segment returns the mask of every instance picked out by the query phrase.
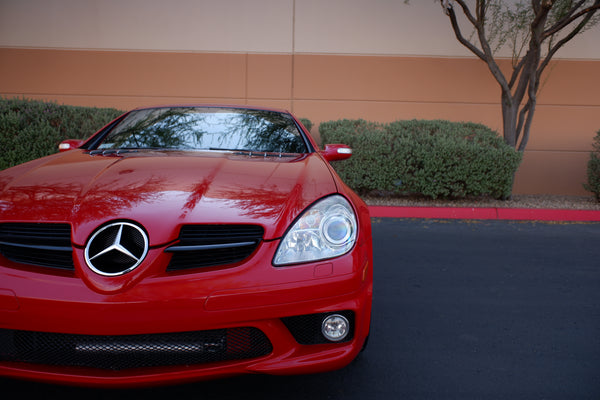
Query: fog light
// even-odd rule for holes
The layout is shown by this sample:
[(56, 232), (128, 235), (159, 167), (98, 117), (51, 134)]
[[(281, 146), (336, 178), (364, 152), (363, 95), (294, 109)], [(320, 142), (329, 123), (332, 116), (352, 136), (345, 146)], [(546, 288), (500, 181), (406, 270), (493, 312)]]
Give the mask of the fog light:
[(344, 316), (337, 314), (327, 316), (323, 321), (322, 326), (322, 333), (326, 339), (331, 341), (336, 342), (343, 340), (348, 334), (350, 326), (349, 327), (349, 322)]

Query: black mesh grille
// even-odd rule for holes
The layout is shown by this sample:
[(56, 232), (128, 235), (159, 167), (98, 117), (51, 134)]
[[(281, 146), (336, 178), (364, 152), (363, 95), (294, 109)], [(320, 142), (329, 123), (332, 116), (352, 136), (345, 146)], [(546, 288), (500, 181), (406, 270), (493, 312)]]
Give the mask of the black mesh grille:
[(249, 359), (267, 355), (272, 352), (272, 345), (262, 331), (251, 327), (176, 333), (117, 336), (95, 336), (8, 330), (0, 330), (0, 361), (7, 361), (49, 365), (85, 367), (114, 370), (149, 367), (202, 364), (214, 362)]
[(181, 228), (178, 244), (165, 249), (168, 253), (172, 251), (173, 255), (167, 270), (177, 270), (201, 267), (217, 266), (236, 263), (244, 260), (252, 254), (262, 239), (264, 232), (262, 226), (252, 225), (188, 225)]
[(71, 242), (71, 228), (69, 224), (44, 223), (6, 223), (0, 225), (0, 254), (12, 261), (24, 264), (74, 270)]
[(325, 338), (321, 332), (322, 322), (327, 315), (337, 314), (344, 316), (350, 324), (350, 331), (346, 337), (340, 342), (347, 342), (353, 339), (354, 325), (354, 311), (343, 311), (339, 312), (336, 312), (313, 314), (282, 318), (282, 321), (294, 337), (299, 344), (306, 345), (332, 343)]

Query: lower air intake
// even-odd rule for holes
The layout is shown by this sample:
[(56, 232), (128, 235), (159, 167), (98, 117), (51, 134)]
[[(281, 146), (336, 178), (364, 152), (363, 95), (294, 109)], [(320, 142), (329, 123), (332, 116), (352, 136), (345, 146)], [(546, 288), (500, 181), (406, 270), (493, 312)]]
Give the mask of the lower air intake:
[(332, 343), (324, 337), (321, 330), (323, 319), (330, 315), (335, 314), (343, 315), (349, 322), (351, 329), (348, 335), (341, 341), (336, 343), (342, 343), (350, 341), (353, 339), (354, 332), (354, 312), (347, 310), (344, 311), (325, 313), (304, 315), (282, 318), (282, 321), (299, 344), (306, 345)]
[(239, 328), (176, 333), (110, 336), (79, 335), (9, 330), (0, 330), (0, 361), (7, 361), (60, 366), (85, 367), (109, 370), (122, 370), (135, 368), (202, 364), (216, 362), (249, 359), (269, 355), (272, 351), (272, 345), (264, 333), (256, 328), (243, 327)]

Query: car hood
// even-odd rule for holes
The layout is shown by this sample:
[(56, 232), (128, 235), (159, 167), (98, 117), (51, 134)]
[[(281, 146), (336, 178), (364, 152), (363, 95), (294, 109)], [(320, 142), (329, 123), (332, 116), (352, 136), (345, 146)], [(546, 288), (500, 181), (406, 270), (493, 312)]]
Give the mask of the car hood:
[(289, 225), (307, 206), (319, 198), (336, 191), (336, 185), (328, 166), (317, 153), (295, 157), (271, 157), (242, 155), (220, 152), (168, 152), (148, 151), (118, 155), (93, 155), (83, 150), (76, 150), (47, 157), (0, 172), (0, 219), (4, 221), (67, 222), (73, 225), (73, 243), (83, 246), (94, 229), (110, 220), (132, 220), (141, 224), (148, 231), (151, 246), (165, 244), (177, 238), (180, 225), (198, 223), (249, 223), (262, 225), (265, 229), (265, 240), (281, 237)]

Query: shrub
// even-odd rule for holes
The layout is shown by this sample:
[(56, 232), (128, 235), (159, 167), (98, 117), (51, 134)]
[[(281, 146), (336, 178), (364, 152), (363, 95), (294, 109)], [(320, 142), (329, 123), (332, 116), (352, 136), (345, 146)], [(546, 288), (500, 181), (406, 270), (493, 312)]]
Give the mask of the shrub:
[(432, 198), (460, 198), (485, 195), (505, 199), (511, 195), (513, 179), (522, 155), (510, 147), (493, 131), (483, 125), (471, 123), (455, 123), (440, 120), (428, 121), (421, 120), (399, 121), (388, 124), (382, 124), (358, 120), (342, 120), (322, 123), (319, 128), (323, 143), (346, 143), (354, 149), (354, 156), (341, 163), (335, 163), (334, 167), (347, 184), (363, 196), (375, 190), (397, 195), (420, 195)]
[(57, 152), (59, 143), (66, 139), (85, 139), (124, 112), (115, 109), (105, 108), (93, 108), (59, 105), (55, 103), (23, 99), (8, 99), (0, 98), (0, 162), (0, 170), (37, 158)]
[(587, 184), (584, 184), (585, 189), (593, 193), (594, 193), (596, 200), (600, 202), (600, 131), (598, 131), (594, 139), (593, 150), (590, 154), (590, 160), (588, 161), (587, 176), (588, 180)]
[(312, 121), (306, 118), (299, 118), (299, 121), (303, 124), (305, 128), (309, 131), (312, 129), (313, 125)]

